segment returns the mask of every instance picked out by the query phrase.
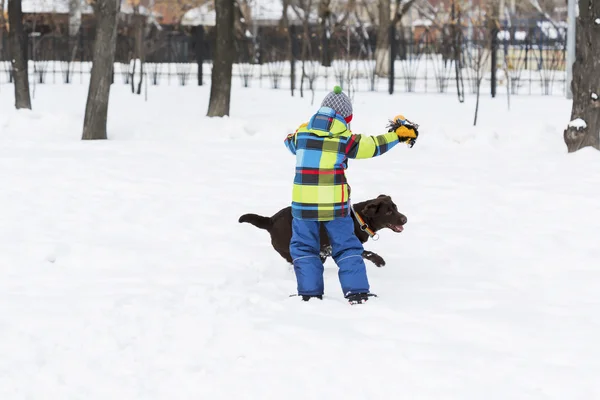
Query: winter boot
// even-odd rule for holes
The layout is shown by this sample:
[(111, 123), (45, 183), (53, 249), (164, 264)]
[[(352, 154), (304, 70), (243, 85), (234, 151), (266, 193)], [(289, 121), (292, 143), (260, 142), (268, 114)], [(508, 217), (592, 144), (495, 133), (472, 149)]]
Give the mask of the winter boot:
[(323, 299), (323, 296), (321, 295), (301, 295), (303, 301), (308, 301), (312, 298), (317, 298), (321, 300)]
[(351, 305), (360, 304), (362, 304), (368, 301), (369, 297), (377, 297), (377, 295), (372, 293), (353, 293), (355, 294), (350, 294), (346, 296), (346, 298)]
[(293, 294), (288, 297), (301, 297), (303, 301), (308, 301), (312, 298), (316, 298), (321, 300), (323, 299), (323, 295), (307, 295)]

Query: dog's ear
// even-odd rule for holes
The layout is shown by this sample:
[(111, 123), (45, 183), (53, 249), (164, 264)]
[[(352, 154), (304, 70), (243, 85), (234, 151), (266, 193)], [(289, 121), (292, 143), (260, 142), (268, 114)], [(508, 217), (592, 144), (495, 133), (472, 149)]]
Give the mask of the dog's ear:
[(375, 215), (379, 209), (381, 205), (381, 201), (373, 201), (365, 206), (362, 211), (363, 216), (371, 217)]
[(363, 216), (370, 217), (374, 215), (376, 211), (377, 205), (372, 203), (367, 205), (362, 209), (362, 212)]
[(381, 194), (376, 199), (378, 203), (385, 204), (393, 204), (393, 202), (391, 198), (391, 196), (387, 195)]

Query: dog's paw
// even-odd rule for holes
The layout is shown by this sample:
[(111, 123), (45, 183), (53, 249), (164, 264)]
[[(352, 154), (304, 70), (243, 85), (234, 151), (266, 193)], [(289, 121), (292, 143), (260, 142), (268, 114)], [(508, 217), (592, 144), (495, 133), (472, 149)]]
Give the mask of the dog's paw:
[(326, 259), (326, 258), (331, 256), (332, 254), (332, 247), (330, 246), (323, 246), (320, 251), (320, 258), (322, 259)]
[(381, 257), (379, 255), (375, 255), (371, 260), (376, 266), (380, 268), (385, 266), (386, 264), (385, 260)]
[(370, 251), (364, 251), (363, 254), (363, 258), (364, 258), (370, 261), (378, 267), (382, 267), (386, 265), (385, 261), (382, 257), (377, 254)]

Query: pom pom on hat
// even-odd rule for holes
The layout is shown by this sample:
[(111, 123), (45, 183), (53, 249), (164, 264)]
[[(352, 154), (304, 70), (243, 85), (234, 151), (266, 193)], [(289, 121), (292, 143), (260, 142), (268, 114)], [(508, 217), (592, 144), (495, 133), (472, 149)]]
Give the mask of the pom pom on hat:
[(342, 88), (340, 86), (336, 85), (333, 90), (334, 93), (337, 94), (341, 94), (342, 92)]

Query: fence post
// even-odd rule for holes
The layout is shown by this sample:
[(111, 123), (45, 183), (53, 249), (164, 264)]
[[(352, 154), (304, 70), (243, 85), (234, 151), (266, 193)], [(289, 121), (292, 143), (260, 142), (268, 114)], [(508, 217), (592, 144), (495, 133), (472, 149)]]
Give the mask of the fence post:
[(388, 73), (389, 81), (389, 93), (390, 95), (394, 93), (395, 73), (394, 67), (395, 63), (396, 55), (396, 46), (397, 48), (396, 37), (395, 26), (391, 23), (389, 31), (389, 69)]
[(204, 27), (201, 25), (198, 26), (196, 26), (196, 35), (195, 48), (197, 67), (197, 72), (198, 86), (203, 86), (203, 77), (204, 45)]
[(491, 29), (491, 36), (492, 34), (491, 41), (491, 94), (492, 98), (496, 98), (497, 84), (497, 58), (498, 42), (497, 37), (499, 30), (495, 27)]

